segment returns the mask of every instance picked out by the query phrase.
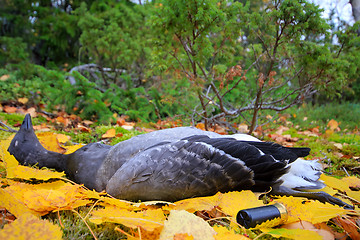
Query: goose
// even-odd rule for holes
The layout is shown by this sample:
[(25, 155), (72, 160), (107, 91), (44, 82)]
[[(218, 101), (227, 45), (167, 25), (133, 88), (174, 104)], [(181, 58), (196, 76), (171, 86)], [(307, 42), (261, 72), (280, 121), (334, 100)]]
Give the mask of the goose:
[(209, 131), (205, 131), (192, 127), (182, 127), (160, 130), (136, 136), (112, 146), (99, 143), (90, 143), (70, 154), (62, 154), (46, 150), (41, 144), (35, 134), (32, 123), (31, 116), (27, 113), (19, 130), (12, 140), (8, 149), (9, 153), (13, 155), (21, 165), (34, 166), (52, 168), (58, 171), (64, 171), (68, 178), (86, 187), (100, 192), (104, 190), (114, 197), (134, 201), (158, 200), (173, 201), (189, 198), (214, 195), (218, 192), (249, 190), (262, 192), (271, 190), (270, 194), (279, 195), (305, 197), (349, 208), (353, 208), (339, 199), (321, 191), (313, 191), (326, 185), (319, 180), (322, 171), (321, 164), (315, 160), (302, 159), (310, 153), (310, 148), (298, 148), (286, 147), (270, 142), (264, 142), (247, 134), (222, 135)]

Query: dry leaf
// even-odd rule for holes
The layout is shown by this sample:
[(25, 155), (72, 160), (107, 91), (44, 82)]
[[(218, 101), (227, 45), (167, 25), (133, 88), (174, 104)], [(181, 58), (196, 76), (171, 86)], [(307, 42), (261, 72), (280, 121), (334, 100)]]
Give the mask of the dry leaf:
[(243, 209), (261, 206), (263, 205), (262, 201), (258, 200), (258, 198), (252, 191), (247, 190), (239, 192), (217, 193), (216, 195), (208, 197), (201, 197), (186, 199), (180, 201), (174, 202), (175, 206), (164, 207), (164, 209), (186, 210), (190, 212), (201, 211), (211, 211), (215, 207), (220, 207), (221, 211), (230, 216), (235, 217), (238, 211)]
[(108, 222), (119, 223), (131, 228), (135, 228), (140, 227), (146, 231), (153, 231), (158, 228), (163, 226), (163, 223), (165, 219), (165, 215), (161, 209), (140, 211), (139, 212), (129, 211), (125, 209), (121, 209), (114, 206), (108, 206), (103, 209), (99, 209), (92, 212), (92, 217), (91, 215), (90, 221), (96, 224), (100, 224), (104, 222)]
[(15, 240), (23, 239), (30, 240), (62, 240), (62, 232), (59, 226), (53, 224), (48, 221), (39, 219), (40, 218), (29, 214), (22, 215), (12, 223), (5, 225), (3, 229), (0, 232), (0, 239)]
[(205, 126), (204, 123), (198, 123), (198, 125), (197, 123), (195, 127), (202, 130), (205, 130)]
[(23, 104), (26, 104), (28, 102), (28, 98), (24, 97), (25, 98), (18, 98), (17, 101)]
[(102, 135), (103, 140), (104, 139), (108, 138), (112, 138), (115, 137), (116, 133), (116, 131), (113, 127), (112, 129), (107, 130), (105, 134)]
[(216, 234), (215, 230), (205, 221), (201, 218), (194, 215), (184, 210), (171, 210), (168, 219), (164, 222), (164, 227), (160, 235), (160, 240), (164, 240), (173, 239), (176, 234), (186, 234), (195, 238), (193, 239), (204, 240), (214, 239), (214, 235)]
[(324, 181), (324, 183), (328, 186), (332, 188), (337, 189), (344, 192), (349, 191), (350, 191), (350, 189), (347, 183), (339, 179), (322, 174), (320, 177), (320, 180)]
[[(40, 215), (34, 211), (30, 210), (22, 201), (21, 199), (21, 195), (17, 194), (19, 193), (8, 188), (3, 188), (5, 189), (0, 188), (0, 206), (5, 208), (17, 217), (21, 216), (25, 213), (31, 213), (29, 214)], [(1, 234), (1, 229), (0, 232)]]
[(338, 206), (333, 205), (329, 203), (322, 203), (318, 201), (310, 200), (303, 198), (295, 197), (289, 196), (291, 197), (281, 197), (275, 201), (283, 204), (286, 208), (288, 212), (288, 218), (286, 223), (296, 222), (300, 220), (301, 221), (307, 221), (313, 224), (320, 223), (328, 220), (334, 217), (348, 213), (349, 211), (342, 208)]
[(323, 240), (323, 239), (317, 232), (309, 230), (299, 229), (283, 229), (281, 228), (277, 229), (273, 229), (269, 228), (271, 229), (259, 229), (263, 232), (271, 235), (271, 236), (279, 238), (280, 237), (291, 238), (289, 239), (300, 240), (308, 239), (315, 240)]
[(340, 180), (344, 182), (347, 183), (348, 186), (352, 188), (360, 189), (360, 179), (354, 176), (350, 176), (352, 177), (345, 177)]
[(3, 107), (3, 111), (7, 113), (14, 113), (18, 110), (17, 109), (16, 107), (12, 107), (7, 105)]
[(52, 151), (60, 153), (64, 153), (65, 151), (66, 150), (62, 147), (60, 145), (57, 139), (57, 134), (55, 134), (51, 132), (41, 132), (36, 134), (40, 142), (44, 148), (50, 151)]
[(339, 124), (336, 120), (332, 119), (328, 122), (327, 126), (331, 129), (329, 130), (333, 130), (333, 131), (337, 129), (339, 125)]
[(59, 143), (63, 144), (69, 141), (71, 138), (70, 136), (63, 134), (56, 134), (56, 138)]
[(0, 81), (5, 81), (11, 76), (7, 74), (4, 74), (6, 75), (2, 75), (0, 78)]
[(228, 228), (221, 226), (216, 225), (212, 228), (218, 233), (215, 235), (215, 239), (218, 240), (247, 240), (251, 239), (245, 236), (240, 234), (236, 234), (232, 229), (230, 231)]

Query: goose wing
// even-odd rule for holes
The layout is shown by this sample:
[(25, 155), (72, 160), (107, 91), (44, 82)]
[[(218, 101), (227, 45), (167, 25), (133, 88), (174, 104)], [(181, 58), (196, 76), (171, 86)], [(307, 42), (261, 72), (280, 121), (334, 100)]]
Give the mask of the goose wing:
[[(198, 136), (200, 137), (188, 138), (173, 142), (164, 142), (151, 147), (140, 153), (125, 163), (116, 172), (109, 181), (106, 188), (107, 192), (116, 197), (132, 200), (142, 200), (155, 199), (172, 201), (180, 199), (198, 196), (202, 196), (214, 194), (219, 191), (223, 192), (232, 190), (251, 189), (255, 186), (268, 186), (272, 184), (282, 175), (286, 172), (286, 163), (277, 161), (269, 155), (261, 155), (256, 148), (243, 142), (234, 139), (220, 138), (212, 139), (219, 145), (207, 143), (204, 139), (210, 139), (207, 137)], [(245, 150), (245, 153), (236, 152), (231, 154), (224, 151), (223, 145), (237, 145), (234, 149), (240, 148), (240, 152)], [(253, 158), (247, 158), (245, 162), (240, 156), (244, 156), (248, 154), (253, 154)]]
[(197, 142), (184, 140), (180, 140), (175, 142), (168, 142), (154, 146), (138, 154), (133, 158), (126, 162), (113, 176), (108, 183), (106, 188), (107, 192), (116, 197), (132, 200), (147, 200), (149, 199), (168, 200), (172, 201), (189, 197), (202, 196), (214, 194), (219, 191), (226, 191), (241, 186), (248, 189), (254, 185), (252, 170), (247, 167), (244, 162), (201, 142)]

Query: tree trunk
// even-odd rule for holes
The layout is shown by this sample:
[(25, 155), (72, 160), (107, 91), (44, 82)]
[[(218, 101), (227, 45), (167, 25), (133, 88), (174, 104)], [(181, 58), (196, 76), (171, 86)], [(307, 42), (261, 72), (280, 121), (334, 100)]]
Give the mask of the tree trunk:
[[(360, 0), (350, 0), (350, 3), (352, 7), (352, 11), (355, 21), (359, 21), (360, 19)], [(360, 35), (360, 29), (358, 29), (358, 35)]]

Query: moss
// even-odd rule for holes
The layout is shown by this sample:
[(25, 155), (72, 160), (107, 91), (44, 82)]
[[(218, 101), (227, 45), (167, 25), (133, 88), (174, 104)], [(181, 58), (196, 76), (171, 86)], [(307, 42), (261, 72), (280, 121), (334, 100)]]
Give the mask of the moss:
[[(92, 234), (89, 229), (81, 218), (75, 213), (71, 211), (60, 211), (58, 216), (58, 213), (52, 213), (45, 216), (45, 218), (49, 220), (58, 225), (62, 226), (63, 234), (63, 239), (69, 240), (86, 239), (94, 239)], [(107, 223), (98, 225), (94, 224), (87, 220), (87, 223), (91, 229), (98, 239), (126, 239), (125, 235), (117, 231), (114, 231), (115, 226), (122, 228), (121, 226), (117, 224)], [(90, 207), (81, 207), (77, 209), (77, 210), (82, 217), (84, 218), (90, 209)]]

